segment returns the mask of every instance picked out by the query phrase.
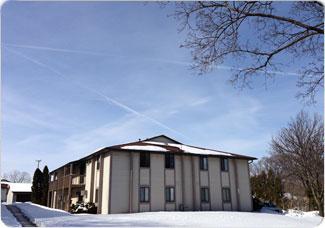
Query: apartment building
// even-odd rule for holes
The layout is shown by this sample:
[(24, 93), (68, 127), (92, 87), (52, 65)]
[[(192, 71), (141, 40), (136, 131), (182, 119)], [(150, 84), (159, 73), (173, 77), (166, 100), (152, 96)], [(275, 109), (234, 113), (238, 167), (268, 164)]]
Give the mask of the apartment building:
[(208, 210), (219, 211), (223, 210), (232, 211), (252, 211), (252, 205), (249, 174), (249, 162), (257, 158), (232, 153), (186, 145), (164, 135), (161, 135), (144, 140), (112, 146), (101, 149), (86, 157), (69, 163), (51, 172), (48, 203), (49, 207), (68, 210), (71, 204), (78, 202), (92, 202), (96, 204), (98, 213), (104, 214), (113, 213), (129, 213), (151, 211), (191, 211)]

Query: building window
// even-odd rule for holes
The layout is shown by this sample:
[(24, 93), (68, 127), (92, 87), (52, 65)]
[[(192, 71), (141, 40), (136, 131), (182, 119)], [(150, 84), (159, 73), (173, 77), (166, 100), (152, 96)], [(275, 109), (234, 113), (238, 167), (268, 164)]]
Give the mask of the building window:
[(98, 187), (95, 192), (95, 203), (98, 203)]
[(229, 169), (229, 160), (226, 158), (221, 158), (221, 171), (228, 171)]
[(165, 196), (166, 202), (175, 202), (175, 188), (173, 187), (166, 187), (165, 190)]
[(165, 156), (165, 168), (167, 168), (174, 169), (174, 165), (175, 161), (174, 158), (174, 154), (168, 153), (166, 153)]
[(230, 188), (222, 188), (222, 199), (224, 203), (228, 203), (231, 202)]
[(150, 153), (144, 152), (140, 152), (140, 167), (144, 167), (149, 168), (150, 166)]
[(96, 168), (98, 171), (100, 167), (100, 157), (98, 155), (97, 160), (96, 165), (97, 163)]
[(209, 189), (208, 187), (205, 187), (201, 188), (201, 202), (206, 203), (210, 202), (209, 201)]
[(150, 188), (148, 187), (140, 187), (140, 202), (149, 202), (150, 200), (150, 196), (149, 198), (150, 192)]
[(203, 170), (208, 170), (208, 157), (206, 156), (200, 156), (200, 169)]

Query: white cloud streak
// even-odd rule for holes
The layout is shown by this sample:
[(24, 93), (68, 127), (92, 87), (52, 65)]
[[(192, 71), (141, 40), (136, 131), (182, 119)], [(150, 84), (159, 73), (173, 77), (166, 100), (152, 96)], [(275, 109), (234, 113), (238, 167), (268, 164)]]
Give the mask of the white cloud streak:
[(152, 122), (161, 127), (177, 134), (185, 138), (187, 138), (187, 136), (176, 130), (151, 117), (147, 115), (143, 114), (128, 106), (112, 98), (107, 96), (101, 92), (99, 91), (71, 80), (63, 74), (60, 72), (49, 66), (22, 53), (11, 49), (12, 48), (5, 47), (8, 51), (12, 53), (30, 61), (40, 66), (49, 70), (62, 78), (66, 80), (69, 80), (69, 82), (83, 89), (93, 93), (103, 98), (109, 103), (119, 107), (124, 110), (135, 115), (146, 119)]
[[(60, 48), (56, 48), (41, 46), (29, 45), (17, 44), (5, 43), (1, 43), (5, 46), (10, 47), (20, 48), (31, 49), (47, 51), (60, 52), (75, 54), (82, 54), (100, 56), (111, 57), (130, 58), (130, 56), (120, 55), (115, 55), (99, 52), (92, 51), (78, 50)], [(178, 65), (191, 66), (192, 64), (191, 62), (159, 58), (141, 58), (145, 60), (174, 64)], [(271, 71), (266, 71), (269, 73), (279, 75), (285, 75), (300, 76), (301, 74), (293, 72)], [(241, 68), (224, 65), (217, 65), (216, 67), (217, 69), (230, 70), (244, 70)], [(265, 71), (258, 71), (262, 73)]]

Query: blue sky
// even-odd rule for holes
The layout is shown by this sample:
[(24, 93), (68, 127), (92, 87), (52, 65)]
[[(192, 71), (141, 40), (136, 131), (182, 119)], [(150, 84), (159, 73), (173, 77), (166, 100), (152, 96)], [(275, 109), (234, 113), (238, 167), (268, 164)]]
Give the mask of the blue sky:
[[(254, 83), (254, 88), (241, 91), (234, 89), (227, 81), (232, 73), (222, 66), (210, 73), (200, 76), (190, 69), (189, 65), (191, 58), (189, 50), (178, 48), (187, 35), (177, 31), (177, 20), (166, 16), (172, 12), (169, 7), (162, 9), (156, 4), (99, 2), (95, 3), (41, 2), (7, 2), (2, 9), (2, 158), (2, 172), (18, 169), (32, 173), (36, 166), (35, 159), (42, 159), (41, 166), (47, 164), (51, 170), (69, 161), (77, 159), (93, 152), (98, 148), (164, 134), (184, 143), (261, 157), (267, 154), (270, 140), (286, 123), (302, 109), (312, 113), (323, 113), (323, 90), (317, 96), (317, 105), (306, 106), (294, 97), (298, 90), (295, 85), (297, 76), (281, 74), (269, 81), (267, 90), (262, 84), (262, 79)], [(292, 64), (290, 72), (295, 72)]]

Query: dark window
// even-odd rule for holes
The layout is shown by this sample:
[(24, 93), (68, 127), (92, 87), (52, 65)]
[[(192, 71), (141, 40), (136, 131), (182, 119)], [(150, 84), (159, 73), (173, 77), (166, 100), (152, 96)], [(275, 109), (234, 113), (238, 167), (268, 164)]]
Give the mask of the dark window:
[(97, 166), (96, 167), (98, 171), (100, 167), (100, 157), (97, 157)]
[(166, 202), (175, 202), (175, 188), (173, 187), (166, 187), (165, 190), (165, 196)]
[(142, 152), (140, 152), (140, 167), (150, 167), (150, 153)]
[(174, 169), (174, 162), (175, 164), (174, 159), (174, 154), (168, 153), (166, 153), (165, 156), (165, 168), (169, 168)]
[(150, 192), (150, 191), (149, 187), (140, 187), (140, 202), (149, 202), (150, 200), (150, 196), (149, 198)]
[(202, 189), (201, 187), (201, 202), (207, 203), (208, 201), (209, 203), (209, 189), (207, 187), (203, 187)]
[(208, 170), (208, 157), (206, 156), (200, 156), (200, 169), (203, 170)]
[(221, 158), (221, 170), (224, 171), (228, 171), (229, 169), (229, 160), (226, 158)]
[(96, 189), (95, 196), (95, 203), (98, 203), (98, 189)]
[(79, 171), (80, 175), (84, 175), (85, 173), (86, 168), (86, 164), (84, 163), (82, 164), (80, 164), (79, 169)]
[(231, 202), (230, 189), (231, 188), (222, 188), (222, 199), (224, 203), (228, 203)]

